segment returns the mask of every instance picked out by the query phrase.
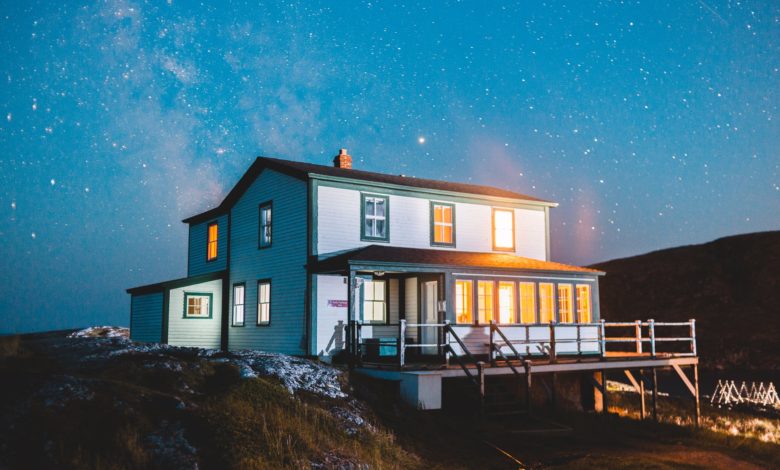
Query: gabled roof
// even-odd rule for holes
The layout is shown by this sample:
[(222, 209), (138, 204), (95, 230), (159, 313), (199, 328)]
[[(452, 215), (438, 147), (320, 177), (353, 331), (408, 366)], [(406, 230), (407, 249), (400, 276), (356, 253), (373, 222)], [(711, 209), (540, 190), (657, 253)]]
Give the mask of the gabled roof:
[(221, 270), (219, 271), (183, 278), (172, 280), (126, 289), (126, 292), (133, 295), (140, 295), (159, 292), (169, 289), (173, 289), (201, 283), (222, 278), (225, 274), (226, 270)]
[(319, 260), (312, 267), (315, 271), (322, 272), (342, 269), (351, 264), (408, 265), (440, 266), (535, 271), (583, 273), (601, 275), (605, 272), (594, 269), (500, 253), (467, 252), (450, 250), (408, 248), (380, 245), (371, 245)]
[(357, 170), (265, 157), (258, 157), (220, 204), (211, 210), (195, 215), (183, 220), (184, 223), (198, 223), (227, 212), (253, 182), (263, 169), (269, 168), (305, 181), (312, 175), (335, 177), (420, 188), (461, 193), (505, 198), (542, 203), (548, 205), (555, 205), (552, 202), (526, 195), (494, 187), (403, 176)]

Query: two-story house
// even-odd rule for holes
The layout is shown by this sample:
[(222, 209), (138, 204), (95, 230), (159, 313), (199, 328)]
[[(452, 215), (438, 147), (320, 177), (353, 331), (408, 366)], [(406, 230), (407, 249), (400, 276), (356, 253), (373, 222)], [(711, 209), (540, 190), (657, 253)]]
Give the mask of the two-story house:
[[(490, 323), (537, 325), (540, 335), (549, 334), (548, 323), (595, 324), (599, 318), (598, 271), (550, 261), (550, 210), (557, 204), (499, 188), (353, 170), (351, 158), (343, 148), (330, 166), (259, 157), (217, 207), (183, 220), (189, 227), (187, 278), (131, 288), (131, 339), (207, 348), (246, 349), (326, 357), (346, 348), (348, 343), (376, 337), (380, 354), (402, 335), (406, 343), (420, 345), (419, 354), (435, 354), (438, 330), (424, 326), (449, 323), (472, 352), (484, 351)], [(360, 339), (344, 328), (351, 321), (361, 325)], [(401, 319), (408, 327), (399, 333)]]

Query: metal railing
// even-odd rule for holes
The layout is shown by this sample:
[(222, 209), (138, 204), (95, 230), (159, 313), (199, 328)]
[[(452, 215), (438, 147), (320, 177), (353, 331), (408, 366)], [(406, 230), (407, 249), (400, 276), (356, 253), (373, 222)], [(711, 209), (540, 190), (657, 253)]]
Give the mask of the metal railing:
[[(512, 360), (521, 360), (533, 356), (546, 356), (552, 362), (565, 355), (621, 356), (648, 355), (654, 358), (660, 354), (667, 356), (697, 356), (695, 320), (684, 322), (657, 322), (651, 319), (646, 321), (622, 322), (566, 323), (532, 324), (489, 324), (489, 339), (483, 346), (491, 364), (501, 361), (507, 364)], [(414, 353), (419, 357), (440, 357), (447, 366), (452, 358), (461, 363), (461, 356), (473, 365), (479, 362), (457, 333), (464, 328), (486, 328), (488, 325), (453, 325), (446, 321), (442, 323), (407, 323), (405, 319), (393, 324), (377, 324), (352, 321), (348, 324), (349, 351), (357, 358), (373, 357), (377, 361), (397, 365), (403, 368), (407, 363), (409, 354)], [(426, 338), (425, 342), (412, 342), (406, 337), (410, 329), (429, 330), (428, 334), (419, 334), (419, 338)], [(659, 335), (658, 330), (688, 327), (686, 336)], [(367, 326), (386, 332), (377, 336), (363, 338), (363, 330)], [(688, 343), (682, 350), (672, 351), (666, 345)], [(392, 354), (381, 354), (390, 349)]]

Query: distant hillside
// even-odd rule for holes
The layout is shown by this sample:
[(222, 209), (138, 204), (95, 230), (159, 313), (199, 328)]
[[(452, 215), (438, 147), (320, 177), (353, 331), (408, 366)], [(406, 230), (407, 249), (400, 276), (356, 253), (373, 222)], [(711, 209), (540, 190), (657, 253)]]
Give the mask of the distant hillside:
[(715, 368), (763, 370), (780, 371), (780, 241), (780, 230), (727, 237), (705, 244), (679, 247), (597, 264), (592, 267), (606, 271), (607, 275), (600, 281), (601, 313), (607, 321), (645, 319), (678, 321), (696, 317), (699, 349), (705, 366)]

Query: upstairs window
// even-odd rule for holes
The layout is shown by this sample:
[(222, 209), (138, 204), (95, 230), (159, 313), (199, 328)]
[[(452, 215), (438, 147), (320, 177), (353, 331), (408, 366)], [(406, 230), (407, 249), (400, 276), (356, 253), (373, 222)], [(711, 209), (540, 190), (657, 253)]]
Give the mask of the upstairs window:
[(362, 205), (361, 209), (363, 222), (361, 229), (361, 238), (364, 240), (377, 241), (389, 241), (389, 198), (385, 196), (372, 195), (362, 194)]
[(581, 284), (576, 285), (577, 307), (578, 323), (592, 323), (591, 289), (591, 285)]
[(498, 251), (514, 251), (514, 209), (505, 209), (493, 208), (492, 214), (493, 244), (493, 250)]
[(272, 204), (270, 201), (259, 205), (259, 248), (271, 247), (272, 235)]
[(461, 324), (469, 324), (473, 323), (473, 315), (472, 317), (473, 305), (472, 299), (473, 291), (473, 281), (469, 280), (456, 280), (455, 286), (456, 290), (455, 296), (456, 304), (456, 323)]
[(258, 282), (258, 292), (257, 297), (258, 301), (257, 316), (257, 325), (270, 325), (271, 293), (271, 282), (268, 280), (263, 280)]
[(217, 222), (212, 222), (214, 223), (209, 224), (207, 230), (207, 261), (211, 261), (217, 259), (218, 249), (218, 226)]
[(245, 284), (242, 283), (233, 285), (233, 326), (243, 326), (245, 319)]
[(387, 322), (387, 317), (386, 298), (385, 294), (386, 290), (386, 281), (382, 280), (369, 280), (364, 280), (362, 287), (363, 289), (363, 300), (362, 304), (363, 310), (363, 321), (369, 323), (378, 323), (382, 324)]
[(431, 231), (431, 244), (442, 246), (455, 246), (455, 223), (454, 204), (439, 203), (431, 202)]
[(574, 322), (572, 306), (573, 302), (572, 284), (558, 284), (558, 308), (559, 322), (564, 323), (572, 323)]
[(207, 319), (212, 317), (212, 293), (189, 293), (185, 292), (184, 297), (184, 318), (203, 318)]

